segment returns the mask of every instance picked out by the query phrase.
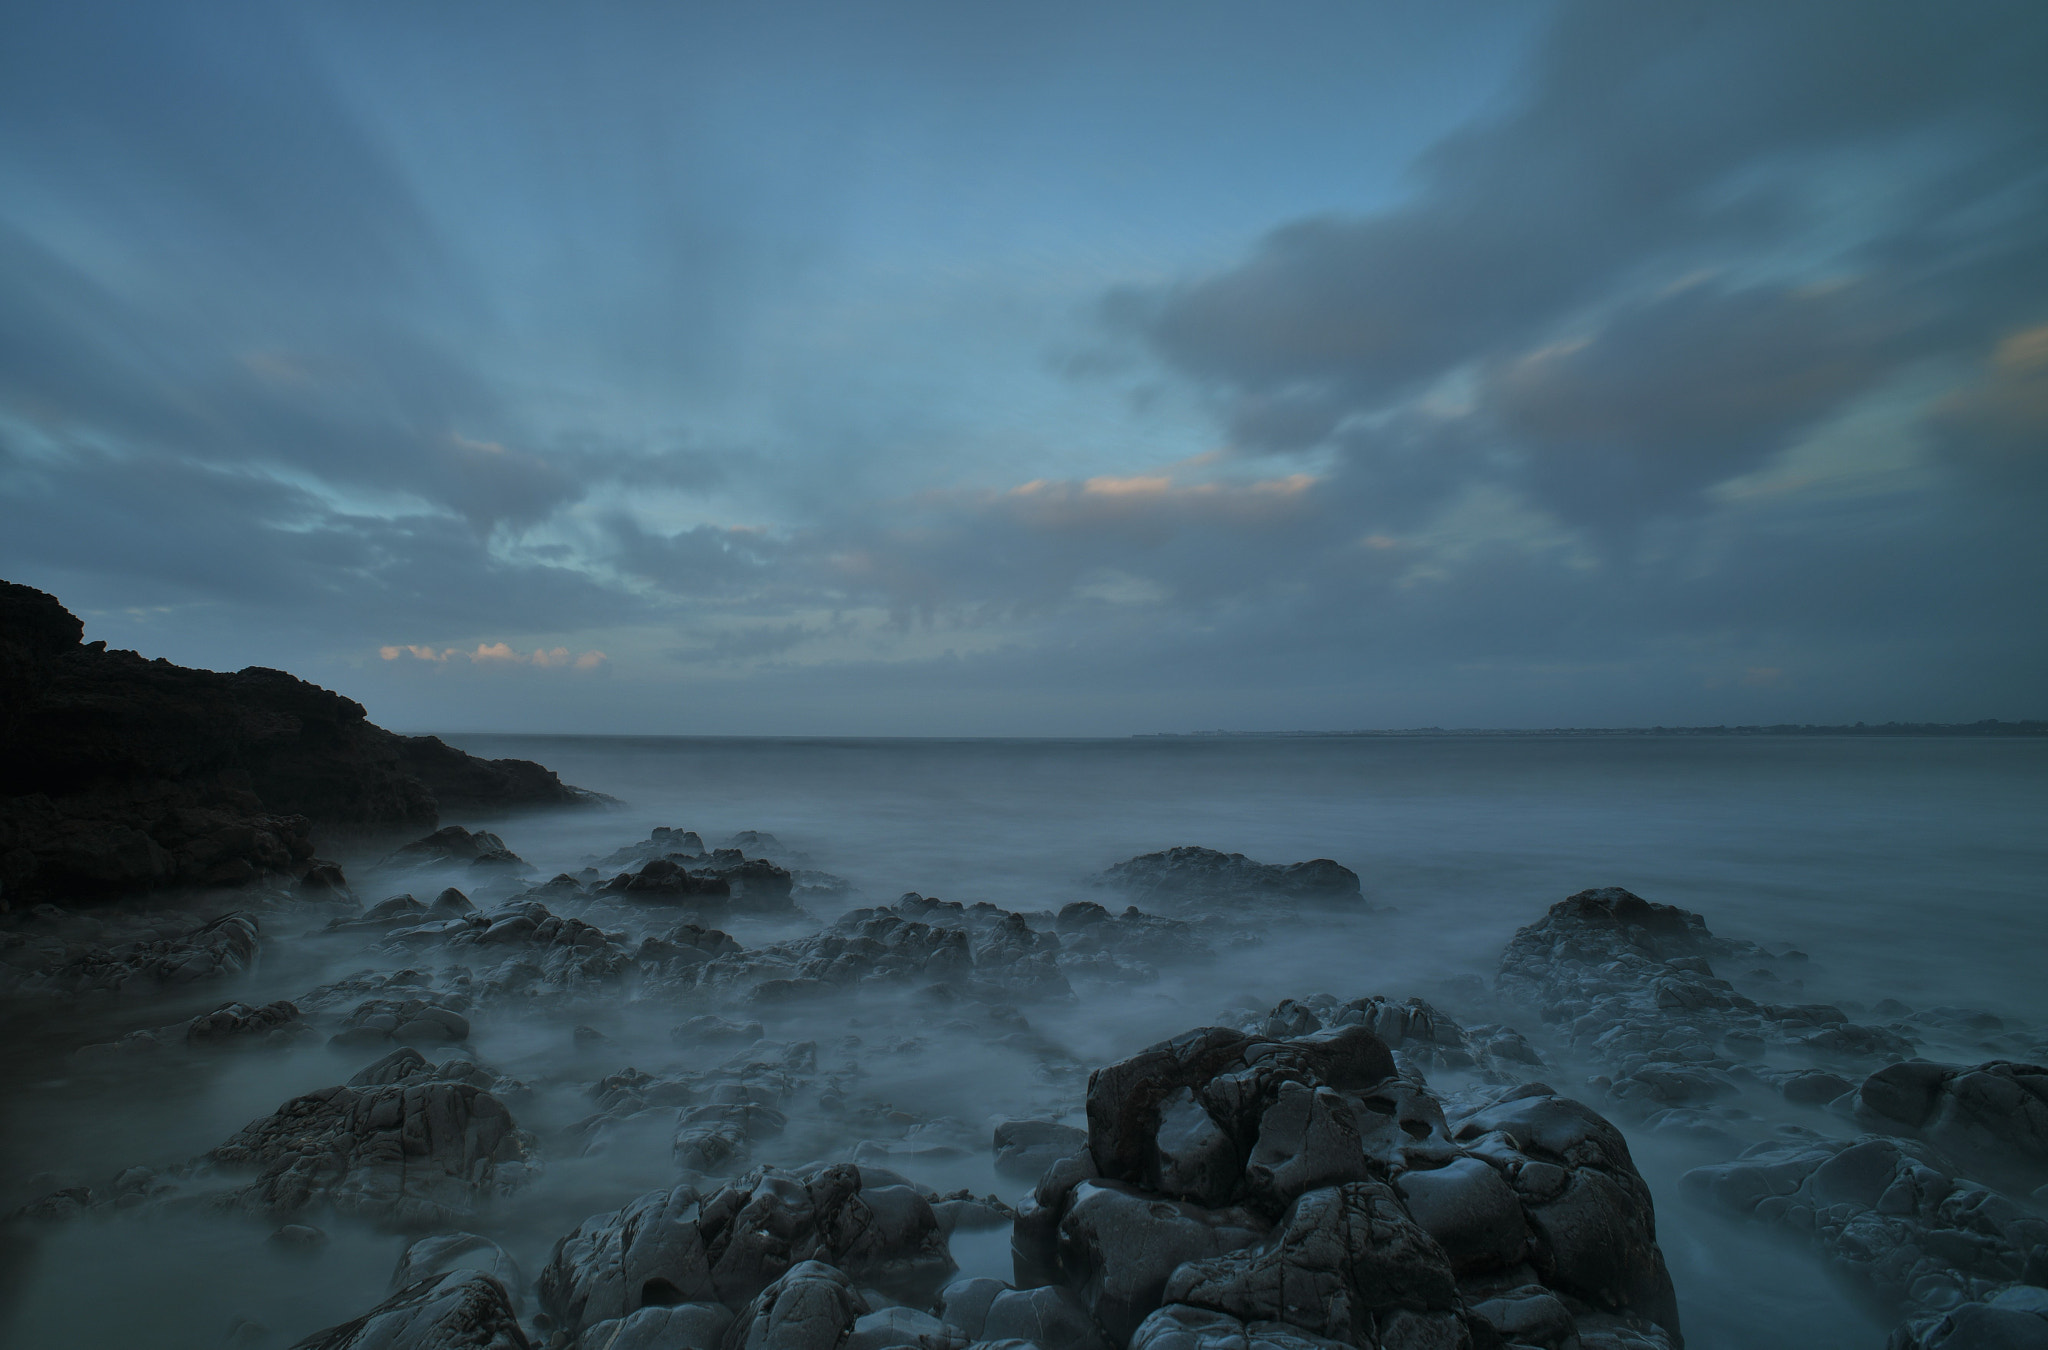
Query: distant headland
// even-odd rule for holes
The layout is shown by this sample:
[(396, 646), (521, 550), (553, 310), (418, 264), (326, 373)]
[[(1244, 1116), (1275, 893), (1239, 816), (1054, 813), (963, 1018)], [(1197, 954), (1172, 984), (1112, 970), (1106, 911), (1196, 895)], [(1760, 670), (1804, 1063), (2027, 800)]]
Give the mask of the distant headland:
[(1702, 737), (2048, 737), (2048, 720), (2017, 720), (1985, 719), (1969, 723), (1895, 722), (1876, 723), (1618, 727), (1498, 728), (1447, 728), (1434, 726), (1402, 729), (1255, 731), (1212, 730), (1208, 731), (1135, 733), (1133, 738), (1273, 738), (1564, 737), (1652, 737), (1675, 736)]

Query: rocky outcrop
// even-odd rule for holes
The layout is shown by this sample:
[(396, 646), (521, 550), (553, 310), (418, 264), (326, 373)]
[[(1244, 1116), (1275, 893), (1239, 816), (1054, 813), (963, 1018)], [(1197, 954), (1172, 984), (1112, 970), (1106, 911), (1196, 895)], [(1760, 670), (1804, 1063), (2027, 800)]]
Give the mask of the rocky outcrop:
[[(427, 738), (402, 738), (369, 723), (361, 704), (282, 672), (254, 666), (234, 673), (195, 670), (82, 641), (83, 625), (53, 597), (28, 587), (0, 581), (0, 906), (40, 897), (91, 898), (172, 886), (232, 886), (267, 875), (301, 876), (314, 868), (313, 829), (324, 824), (381, 828), (432, 827), (444, 805), (477, 808), (578, 804), (595, 796), (563, 785), (546, 769), (520, 761), (481, 761)], [(430, 783), (445, 784), (453, 795), (441, 804)]]
[(1398, 1069), (1388, 1047), (1362, 1024), (1299, 1036), (1270, 1037), (1213, 1027), (1188, 1033), (1090, 1076), (1087, 1151), (1052, 1165), (1018, 1213), (1013, 1242), (1019, 1286), (1064, 1285), (1114, 1343), (1188, 1345), (1252, 1335), (1286, 1344), (1334, 1341), (1363, 1348), (1492, 1345), (1525, 1332), (1549, 1315), (1561, 1332), (1535, 1344), (1627, 1335), (1646, 1345), (1677, 1343), (1676, 1301), (1656, 1241), (1651, 1199), (1618, 1131), (1589, 1109), (1536, 1083), (1442, 1099)]
[(1912, 1053), (1914, 1043), (1894, 1027), (1859, 1025), (1834, 1005), (1773, 1003), (1746, 996), (1715, 972), (1716, 960), (1768, 967), (1776, 959), (1757, 944), (1716, 937), (1697, 913), (1647, 901), (1619, 887), (1582, 891), (1554, 905), (1542, 920), (1517, 931), (1500, 960), (1499, 992), (1532, 1008), (1563, 1031), (1573, 1050), (1607, 1067), (1600, 1084), (1619, 1111), (1660, 1131), (1732, 1141), (1754, 1131), (1757, 1119), (1735, 1102), (1748, 1084), (1770, 1088), (1793, 1102), (1812, 1104), (1851, 1082), (1832, 1070), (1858, 1074)]
[(112, 933), (101, 936), (88, 918), (81, 925), (91, 936), (76, 942), (58, 937), (48, 945), (23, 943), (8, 954), (22, 959), (0, 965), (0, 995), (25, 999), (50, 999), (109, 993), (139, 998), (171, 989), (234, 976), (246, 971), (259, 949), (259, 925), (254, 915), (234, 911), (168, 936)]
[(1874, 1132), (1925, 1140), (1972, 1175), (2048, 1202), (2048, 1066), (2000, 1061), (1962, 1066), (1913, 1061), (1889, 1065), (1866, 1078), (1851, 1103), (1856, 1120)]
[[(927, 1300), (954, 1268), (929, 1200), (904, 1178), (884, 1170), (837, 1163), (788, 1172), (765, 1167), (706, 1195), (687, 1185), (649, 1193), (616, 1212), (591, 1217), (559, 1241), (537, 1284), (541, 1303), (556, 1326), (572, 1336), (601, 1323), (630, 1318), (645, 1308), (716, 1303), (740, 1314), (731, 1334), (751, 1345), (805, 1308), (830, 1306), (835, 1323), (820, 1344), (828, 1350), (868, 1307), (851, 1284), (853, 1279), (906, 1299)], [(846, 1300), (824, 1297), (823, 1284), (853, 1296)]]
[(1131, 858), (1107, 868), (1101, 879), (1102, 884), (1139, 896), (1173, 900), (1223, 900), (1268, 897), (1329, 902), (1362, 902), (1358, 875), (1328, 858), (1283, 865), (1257, 863), (1243, 855), (1194, 846), (1182, 846)]
[(293, 1350), (488, 1350), (531, 1350), (531, 1344), (520, 1326), (514, 1303), (501, 1281), (478, 1269), (458, 1269), (410, 1283), (361, 1318), (318, 1332), (295, 1344)]
[(408, 1075), (393, 1083), (328, 1087), (289, 1101), (270, 1116), (257, 1120), (206, 1156), (216, 1166), (257, 1169), (256, 1180), (228, 1198), (236, 1206), (287, 1217), (322, 1203), (341, 1213), (400, 1230), (460, 1223), (494, 1195), (526, 1181), (533, 1144), (496, 1097), (472, 1084)]
[(2035, 1342), (1937, 1338), (1931, 1334), (1944, 1317), (1967, 1305), (1993, 1303), (2010, 1288), (2048, 1284), (2048, 1220), (1978, 1184), (1959, 1177), (1927, 1145), (1888, 1138), (1753, 1147), (1736, 1161), (1696, 1169), (1685, 1176), (1685, 1187), (1703, 1201), (1802, 1236), (1840, 1272), (1906, 1312), (1906, 1325), (1894, 1344), (2025, 1345)]

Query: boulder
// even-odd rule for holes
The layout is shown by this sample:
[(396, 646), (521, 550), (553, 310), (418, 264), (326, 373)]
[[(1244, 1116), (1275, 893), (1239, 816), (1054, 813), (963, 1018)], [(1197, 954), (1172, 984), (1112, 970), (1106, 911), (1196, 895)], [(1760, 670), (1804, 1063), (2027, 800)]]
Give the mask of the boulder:
[(501, 1283), (480, 1270), (460, 1269), (420, 1280), (399, 1290), (364, 1316), (317, 1333), (297, 1343), (292, 1350), (490, 1350), (531, 1350), (531, 1344), (520, 1327), (513, 1301)]

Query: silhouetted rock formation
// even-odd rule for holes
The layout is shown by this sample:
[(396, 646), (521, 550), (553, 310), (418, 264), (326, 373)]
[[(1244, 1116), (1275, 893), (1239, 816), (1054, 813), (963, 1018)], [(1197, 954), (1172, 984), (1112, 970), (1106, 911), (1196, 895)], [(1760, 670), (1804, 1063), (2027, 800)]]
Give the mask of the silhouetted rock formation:
[(434, 827), (440, 807), (496, 808), (574, 804), (602, 799), (562, 784), (551, 771), (522, 760), (478, 760), (429, 737), (400, 737), (368, 722), (361, 704), (282, 672), (254, 666), (232, 674), (191, 669), (82, 641), (82, 624), (51, 595), (0, 580), (0, 906), (43, 896), (75, 900), (174, 885), (237, 885), (265, 875), (302, 875), (312, 867), (314, 823), (393, 828)]

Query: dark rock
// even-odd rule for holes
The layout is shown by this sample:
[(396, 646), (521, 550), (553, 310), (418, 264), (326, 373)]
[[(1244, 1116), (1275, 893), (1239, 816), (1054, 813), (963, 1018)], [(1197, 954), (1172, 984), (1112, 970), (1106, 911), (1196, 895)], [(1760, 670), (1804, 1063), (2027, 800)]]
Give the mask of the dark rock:
[(805, 1259), (762, 1290), (729, 1329), (722, 1344), (725, 1350), (837, 1350), (846, 1340), (857, 1321), (870, 1311), (867, 1301), (844, 1273), (823, 1262)]
[(1034, 1182), (1047, 1168), (1062, 1158), (1086, 1152), (1088, 1137), (1085, 1131), (1051, 1121), (1019, 1120), (1002, 1122), (993, 1128), (994, 1165), (998, 1175), (1020, 1182)]
[(478, 1270), (458, 1270), (419, 1281), (402, 1289), (365, 1316), (315, 1334), (297, 1343), (293, 1350), (491, 1350), (531, 1350), (531, 1344), (521, 1329), (513, 1303), (502, 1283)]
[[(313, 824), (382, 828), (433, 826), (439, 808), (421, 770), (448, 784), (448, 766), (486, 764), (441, 745), (422, 747), (369, 723), (360, 704), (281, 672), (254, 666), (232, 674), (189, 669), (80, 641), (83, 627), (51, 595), (0, 581), (0, 891), (8, 905), (43, 895), (94, 898), (170, 886), (238, 886), (265, 876), (301, 877), (314, 868)], [(505, 771), (488, 800), (460, 799), (462, 805), (562, 804), (587, 798), (532, 765), (552, 786)]]
[(240, 1002), (226, 1003), (208, 1013), (197, 1015), (185, 1024), (183, 1039), (188, 1045), (259, 1042), (276, 1045), (288, 1043), (308, 1031), (295, 1004), (280, 1000), (257, 1008)]
[(468, 1083), (403, 1081), (387, 1085), (331, 1087), (295, 1098), (207, 1154), (208, 1161), (225, 1167), (258, 1169), (257, 1180), (228, 1198), (235, 1206), (292, 1215), (322, 1201), (342, 1214), (401, 1229), (460, 1222), (496, 1194), (525, 1182), (533, 1143), (497, 1098)]
[(571, 806), (616, 806), (617, 800), (606, 795), (563, 784), (555, 773), (534, 762), (516, 759), (483, 759), (450, 747), (435, 736), (394, 736), (399, 765), (425, 785), (442, 811), (481, 811)]
[(1250, 896), (1272, 896), (1331, 901), (1361, 901), (1358, 875), (1327, 858), (1285, 865), (1261, 864), (1238, 854), (1227, 854), (1201, 847), (1183, 846), (1131, 858), (1108, 868), (1101, 878), (1104, 884), (1138, 894), (1198, 898), (1234, 898)]
[[(648, 1193), (619, 1211), (591, 1217), (559, 1242), (537, 1285), (542, 1305), (559, 1326), (573, 1334), (600, 1322), (628, 1317), (643, 1307), (709, 1301), (739, 1309), (808, 1262), (822, 1262), (891, 1294), (926, 1300), (953, 1268), (930, 1203), (899, 1177), (883, 1171), (838, 1164), (789, 1173), (766, 1167), (705, 1195), (689, 1186)], [(744, 1325), (774, 1303), (771, 1297), (740, 1320)]]
[(2048, 1066), (1993, 1060), (1976, 1066), (1948, 1066), (1916, 1062), (1894, 1064), (1869, 1076), (1857, 1091), (1854, 1106), (1856, 1119), (1868, 1130), (1926, 1140), (1975, 1177), (2026, 1193), (2048, 1183)]

